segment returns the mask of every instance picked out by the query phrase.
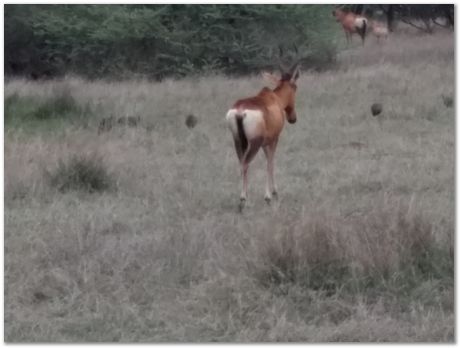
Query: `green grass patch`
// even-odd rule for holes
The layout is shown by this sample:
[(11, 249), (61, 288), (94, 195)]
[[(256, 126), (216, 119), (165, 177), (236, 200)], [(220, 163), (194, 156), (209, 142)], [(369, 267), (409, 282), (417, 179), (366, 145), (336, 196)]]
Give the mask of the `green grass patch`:
[(5, 126), (8, 128), (18, 129), (19, 128), (28, 131), (50, 131), (59, 129), (70, 124), (79, 124), (84, 122), (92, 114), (89, 105), (80, 105), (75, 99), (68, 88), (61, 89), (56, 89), (54, 93), (51, 97), (44, 99), (38, 97), (20, 96), (16, 93), (10, 95), (5, 98), (5, 107), (4, 111), (5, 119)]

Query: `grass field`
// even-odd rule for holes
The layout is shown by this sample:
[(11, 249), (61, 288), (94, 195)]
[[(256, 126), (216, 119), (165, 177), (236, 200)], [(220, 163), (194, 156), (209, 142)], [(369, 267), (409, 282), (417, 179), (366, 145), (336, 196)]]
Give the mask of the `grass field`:
[[(274, 163), (280, 198), (269, 206), (264, 203), (265, 159), (261, 152), (249, 169), (249, 200), (243, 214), (239, 214), (240, 173), (230, 134), (225, 124), (226, 111), (236, 99), (256, 93), (265, 84), (259, 76), (237, 79), (215, 76), (163, 82), (131, 81), (113, 83), (70, 78), (58, 81), (33, 82), (19, 79), (7, 81), (5, 88), (5, 336), (6, 342), (171, 342), (386, 341), (399, 342), (454, 342), (454, 176), (455, 110), (449, 99), (454, 97), (454, 34), (442, 31), (433, 35), (397, 34), (381, 45), (370, 39), (364, 48), (357, 43), (340, 54), (336, 70), (316, 73), (304, 67), (298, 83), (296, 125), (285, 125)], [(117, 124), (98, 134), (100, 119), (140, 116), (140, 125), (132, 127)], [(199, 118), (195, 129), (187, 128), (184, 121), (189, 113)], [(373, 118), (369, 107), (377, 101), (383, 105), (383, 113)]]

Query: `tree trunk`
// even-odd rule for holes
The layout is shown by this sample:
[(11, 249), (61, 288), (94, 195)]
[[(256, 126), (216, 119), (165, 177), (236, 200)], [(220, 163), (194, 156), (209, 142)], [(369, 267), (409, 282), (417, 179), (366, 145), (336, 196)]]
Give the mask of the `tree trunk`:
[(394, 28), (393, 29), (394, 15), (394, 5), (390, 4), (388, 5), (388, 9), (386, 13), (387, 17), (387, 26), (389, 31), (392, 32), (393, 32)]
[(363, 12), (364, 5), (360, 4), (361, 5), (355, 5), (354, 8), (354, 13), (357, 14), (361, 15)]
[(453, 29), (454, 27), (454, 16), (453, 5), (445, 5), (444, 8), (444, 13), (447, 20), (449, 24)]

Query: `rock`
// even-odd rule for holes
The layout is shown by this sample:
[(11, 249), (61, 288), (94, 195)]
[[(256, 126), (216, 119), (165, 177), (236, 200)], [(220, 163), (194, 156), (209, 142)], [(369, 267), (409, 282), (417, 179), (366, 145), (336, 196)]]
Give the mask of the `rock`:
[(140, 116), (129, 116), (127, 119), (128, 126), (132, 127), (136, 127), (140, 122)]
[(372, 115), (375, 116), (379, 115), (383, 110), (383, 108), (382, 104), (378, 103), (374, 103), (373, 105), (372, 103), (371, 109)]
[(127, 125), (130, 127), (137, 127), (137, 126), (140, 122), (140, 116), (128, 116), (126, 117), (122, 117), (118, 118), (117, 123), (121, 125)]
[(442, 95), (442, 98), (445, 106), (450, 108), (451, 107), (453, 106), (454, 101), (452, 97), (450, 96)]
[(106, 117), (108, 118), (104, 118), (100, 121), (98, 129), (98, 134), (105, 131), (109, 131), (112, 129), (114, 122), (114, 118), (112, 117)]
[(194, 128), (198, 122), (198, 121), (197, 117), (192, 114), (189, 114), (186, 118), (185, 125), (190, 129)]

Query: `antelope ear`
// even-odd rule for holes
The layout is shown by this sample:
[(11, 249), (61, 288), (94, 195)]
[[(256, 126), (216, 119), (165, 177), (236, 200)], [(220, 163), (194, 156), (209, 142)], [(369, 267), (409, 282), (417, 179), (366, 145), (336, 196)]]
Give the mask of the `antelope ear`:
[(266, 72), (262, 72), (262, 76), (266, 82), (276, 85), (279, 83), (279, 79), (274, 75), (270, 73)]

